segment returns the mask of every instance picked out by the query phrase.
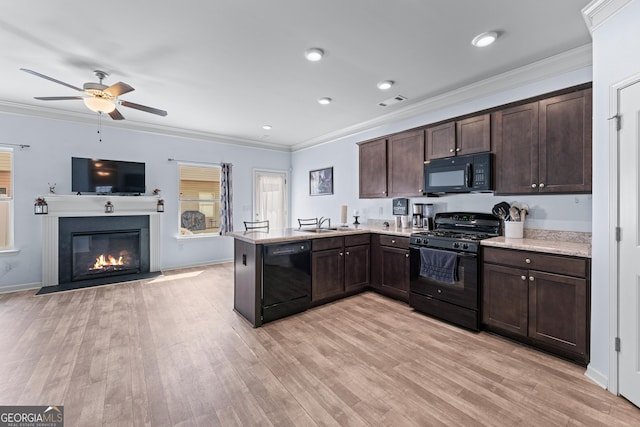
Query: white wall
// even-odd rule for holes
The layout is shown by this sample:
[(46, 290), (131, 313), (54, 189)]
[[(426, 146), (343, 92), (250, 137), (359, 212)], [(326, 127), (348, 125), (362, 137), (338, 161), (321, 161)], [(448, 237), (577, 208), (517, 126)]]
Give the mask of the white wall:
[[(330, 217), (333, 225), (340, 221), (340, 205), (347, 204), (349, 211), (349, 222), (353, 222), (352, 211), (357, 208), (362, 216), (360, 223), (370, 219), (382, 219), (393, 220), (391, 199), (358, 199), (358, 142), (485, 109), (587, 82), (592, 81), (591, 66), (579, 70), (506, 91), (426, 114), (314, 147), (297, 151), (292, 154), (292, 197), (294, 201), (291, 218), (305, 217), (326, 216)], [(503, 197), (486, 194), (467, 194), (441, 197), (424, 197), (414, 199), (410, 202), (434, 203), (437, 211), (468, 211), (491, 212), (491, 208), (500, 201), (528, 203), (532, 212), (525, 226), (532, 228), (591, 232), (591, 195), (558, 195)], [(334, 167), (334, 195), (309, 196), (308, 171), (330, 166)]]
[(168, 162), (168, 158), (199, 162), (229, 162), (233, 164), (233, 201), (235, 226), (242, 228), (242, 221), (251, 218), (252, 190), (252, 172), (254, 168), (290, 170), (290, 153), (278, 151), (243, 147), (222, 143), (117, 129), (103, 126), (102, 142), (98, 142), (97, 125), (93, 126), (63, 121), (0, 113), (0, 143), (27, 144), (32, 147), (21, 150), (16, 147), (14, 152), (15, 246), (20, 252), (10, 255), (0, 255), (0, 292), (38, 286), (41, 281), (41, 218), (32, 214), (35, 196), (48, 193), (48, 183), (56, 183), (57, 194), (71, 194), (71, 156), (146, 162), (146, 184), (149, 195), (154, 188), (161, 188), (166, 210), (161, 219), (162, 237), (162, 269), (169, 269), (230, 260), (233, 256), (233, 240), (227, 237), (217, 237), (177, 240), (178, 220), (178, 187), (177, 162)]
[(609, 243), (613, 237), (609, 229), (609, 203), (615, 203), (615, 195), (609, 192), (610, 181), (617, 178), (611, 175), (609, 167), (609, 144), (614, 142), (609, 140), (609, 113), (610, 87), (624, 80), (640, 73), (640, 35), (640, 0), (633, 0), (604, 24), (593, 31), (593, 61), (594, 65), (593, 102), (594, 106), (593, 115), (593, 194), (592, 277), (591, 358), (590, 368), (605, 379), (609, 378), (609, 315), (609, 273), (617, 266), (609, 265)]

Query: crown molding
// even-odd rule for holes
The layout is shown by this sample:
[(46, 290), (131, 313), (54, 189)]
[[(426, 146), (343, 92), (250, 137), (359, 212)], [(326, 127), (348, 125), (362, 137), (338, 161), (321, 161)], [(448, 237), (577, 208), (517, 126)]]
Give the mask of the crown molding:
[[(291, 152), (291, 146), (233, 137), (212, 133), (139, 122), (132, 120), (117, 121), (103, 120), (101, 127), (112, 128), (184, 138), (201, 140), (231, 145), (280, 151)], [(0, 100), (0, 112), (19, 115), (72, 122), (89, 125), (96, 125), (96, 113), (78, 112), (24, 104), (9, 102)]]
[(366, 131), (370, 131), (378, 127), (402, 120), (412, 118), (417, 116), (493, 94), (515, 88), (561, 74), (577, 70), (592, 65), (592, 44), (587, 44), (524, 66), (448, 92), (407, 106), (385, 115), (330, 133), (300, 143), (292, 146), (292, 152), (351, 136), (355, 136)]
[(591, 33), (624, 7), (632, 0), (594, 0), (583, 8), (582, 11), (583, 17), (588, 28)]

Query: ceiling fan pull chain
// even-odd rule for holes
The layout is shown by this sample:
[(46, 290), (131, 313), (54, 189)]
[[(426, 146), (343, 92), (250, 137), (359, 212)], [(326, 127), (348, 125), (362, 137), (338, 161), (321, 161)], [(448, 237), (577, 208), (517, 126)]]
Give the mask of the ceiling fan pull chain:
[(98, 114), (99, 119), (99, 123), (98, 130), (97, 132), (99, 137), (99, 141), (100, 143), (102, 142), (101, 133), (101, 122), (102, 114), (100, 111)]

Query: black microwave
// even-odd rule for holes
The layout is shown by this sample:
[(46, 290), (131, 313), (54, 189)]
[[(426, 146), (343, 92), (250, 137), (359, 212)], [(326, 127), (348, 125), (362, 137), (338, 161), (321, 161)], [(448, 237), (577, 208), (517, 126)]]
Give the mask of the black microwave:
[(424, 193), (455, 193), (478, 192), (487, 192), (493, 190), (492, 171), (492, 153), (477, 154), (430, 160), (424, 163)]

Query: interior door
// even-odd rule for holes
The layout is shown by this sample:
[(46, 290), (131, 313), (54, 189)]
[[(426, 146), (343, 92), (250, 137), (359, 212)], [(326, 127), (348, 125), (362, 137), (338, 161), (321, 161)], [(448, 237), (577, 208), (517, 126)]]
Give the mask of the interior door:
[(640, 352), (639, 348), (640, 324), (640, 263), (640, 195), (640, 81), (619, 91), (619, 114), (620, 118), (619, 135), (619, 159), (620, 169), (619, 203), (621, 236), (619, 246), (619, 334), (620, 342), (618, 379), (619, 383), (619, 393), (636, 405), (640, 407)]
[(288, 212), (287, 208), (288, 202), (287, 177), (287, 173), (280, 171), (254, 170), (254, 193), (253, 216), (253, 220), (269, 220), (269, 225), (271, 229), (275, 229), (286, 228), (288, 223)]

